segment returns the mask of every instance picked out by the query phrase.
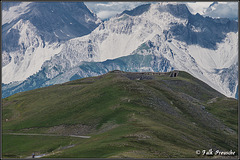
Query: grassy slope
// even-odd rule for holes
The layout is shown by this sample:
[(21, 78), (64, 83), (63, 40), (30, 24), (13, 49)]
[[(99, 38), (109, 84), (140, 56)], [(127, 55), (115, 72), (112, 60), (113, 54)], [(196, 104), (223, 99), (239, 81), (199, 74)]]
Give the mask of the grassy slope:
[[(3, 156), (13, 155), (18, 156), (26, 155), (37, 150), (41, 153), (56, 151), (59, 145), (65, 145), (76, 144), (75, 147), (64, 150), (48, 157), (134, 157), (138, 158), (189, 157), (197, 157), (194, 150), (201, 149), (221, 149), (225, 151), (232, 149), (237, 151), (237, 101), (223, 96), (202, 82), (184, 72), (180, 72), (178, 77), (172, 78), (165, 76), (155, 76), (155, 79), (149, 80), (131, 80), (121, 74), (115, 73), (111, 73), (98, 77), (87, 78), (73, 81), (60, 85), (56, 85), (16, 94), (10, 97), (3, 99), (3, 132), (49, 133), (50, 128), (61, 125), (70, 126), (81, 124), (90, 127), (92, 131), (86, 134), (93, 136), (89, 139), (78, 139), (55, 137), (57, 144), (48, 147), (48, 141), (43, 141), (39, 148), (33, 147), (34, 143), (25, 143), (23, 147), (22, 141), (25, 139), (33, 141), (39, 141), (39, 137), (31, 139), (32, 137), (7, 135), (3, 136)], [(28, 151), (16, 151), (17, 147), (21, 148), (26, 148)], [(55, 134), (62, 134), (61, 130), (57, 130)], [(17, 141), (7, 141), (13, 138)]]
[(3, 153), (4, 151), (3, 157), (8, 158), (25, 158), (32, 155), (33, 151), (37, 155), (41, 153), (48, 153), (53, 151), (54, 150), (58, 150), (65, 146), (68, 146), (72, 144), (79, 143), (79, 138), (72, 138), (60, 136), (59, 137), (47, 136), (39, 136), (11, 135), (3, 135), (3, 146), (4, 144)]

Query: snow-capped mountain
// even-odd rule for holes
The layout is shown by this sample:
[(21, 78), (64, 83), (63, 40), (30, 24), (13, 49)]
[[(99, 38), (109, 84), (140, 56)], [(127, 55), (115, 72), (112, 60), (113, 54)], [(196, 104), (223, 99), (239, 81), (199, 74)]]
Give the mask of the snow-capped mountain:
[(59, 53), (53, 55), (49, 60), (45, 61), (38, 73), (33, 75), (26, 80), (20, 83), (12, 83), (2, 86), (6, 96), (22, 91), (64, 82), (84, 77), (99, 75), (115, 69), (119, 69), (125, 71), (148, 71), (163, 72), (175, 69), (187, 71), (223, 94), (230, 97), (235, 97), (237, 91), (238, 81), (238, 53), (237, 49), (238, 27), (237, 22), (226, 19), (213, 19), (208, 17), (204, 17), (198, 14), (192, 16), (185, 4), (169, 3), (147, 4), (136, 8), (130, 11), (125, 11), (121, 14), (101, 23), (98, 27), (89, 34), (84, 36), (71, 39), (62, 44)]
[[(50, 61), (43, 65), (48, 67), (48, 71), (49, 70), (54, 67), (54, 74), (48, 75), (48, 78), (53, 78), (61, 72), (63, 72), (70, 67), (74, 67), (80, 65), (82, 61), (96, 61), (104, 61), (108, 59), (113, 59), (129, 55), (139, 47), (143, 43), (153, 38), (156, 34), (163, 33), (164, 30), (170, 30), (170, 23), (175, 22), (178, 24), (183, 24), (187, 22), (186, 19), (177, 18), (172, 15), (168, 12), (159, 11), (162, 5), (148, 5), (141, 6), (131, 11), (127, 14), (124, 13), (119, 16), (112, 18), (108, 21), (106, 21), (98, 26), (91, 34), (85, 36), (72, 39), (65, 43), (64, 49)], [(56, 73), (55, 67), (58, 68)], [(49, 73), (53, 73), (51, 70)]]
[(2, 56), (3, 60), (2, 67), (3, 74), (2, 82), (7, 83), (15, 81), (23, 81), (40, 70), (43, 63), (54, 55), (60, 52), (62, 48), (62, 44), (66, 41), (70, 39), (88, 34), (97, 27), (100, 22), (96, 15), (87, 8), (83, 2), (36, 2), (32, 3), (28, 2), (24, 2), (16, 5), (12, 2), (4, 2), (3, 18), (2, 33), (2, 37), (3, 41), (2, 46), (3, 51)]

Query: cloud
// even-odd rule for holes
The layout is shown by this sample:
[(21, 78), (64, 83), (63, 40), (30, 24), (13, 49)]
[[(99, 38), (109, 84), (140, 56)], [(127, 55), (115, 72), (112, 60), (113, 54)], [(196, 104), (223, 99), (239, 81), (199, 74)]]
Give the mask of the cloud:
[(103, 20), (111, 17), (116, 15), (117, 14), (121, 13), (125, 10), (130, 10), (135, 8), (140, 5), (145, 4), (150, 2), (85, 2), (85, 3), (93, 12), (97, 14), (99, 18), (103, 19)]
[[(193, 14), (199, 13), (200, 14), (206, 16), (214, 17), (215, 18), (219, 17), (220, 18), (229, 18), (234, 19), (238, 18), (238, 2), (188, 2), (186, 3), (188, 7), (190, 12)], [(211, 8), (210, 6), (211, 4)]]
[(202, 15), (204, 11), (205, 10), (214, 2), (187, 2), (186, 5), (188, 6), (189, 10), (192, 14), (194, 14), (198, 13)]
[(101, 11), (97, 13), (97, 15), (100, 19), (105, 20), (103, 19), (107, 19), (111, 17), (116, 15), (118, 12), (116, 11)]
[(206, 15), (212, 17), (217, 17), (226, 18), (237, 19), (238, 17), (238, 2), (226, 2), (228, 3), (224, 2), (226, 3), (220, 3), (216, 4), (213, 6), (213, 10), (211, 10), (205, 13), (204, 15)]
[[(179, 4), (182, 3), (186, 4), (190, 12), (193, 14), (199, 13), (199, 14), (212, 17), (228, 18), (232, 18), (237, 19), (238, 17), (238, 2), (217, 2), (211, 1), (213, 2), (178, 2)], [(155, 2), (85, 2), (86, 5), (95, 13), (102, 19), (106, 19), (116, 15), (124, 11), (125, 10), (130, 10), (140, 5), (148, 3), (157, 3)], [(212, 5), (211, 9), (209, 9), (210, 4), (211, 5)]]

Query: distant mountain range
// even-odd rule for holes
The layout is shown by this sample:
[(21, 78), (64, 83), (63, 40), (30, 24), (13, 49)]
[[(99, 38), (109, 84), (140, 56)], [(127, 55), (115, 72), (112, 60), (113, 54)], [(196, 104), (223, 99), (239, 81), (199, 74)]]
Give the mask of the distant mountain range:
[(215, 19), (208, 17), (204, 17), (198, 14), (194, 15), (190, 13), (186, 5), (181, 4), (161, 2), (156, 4), (146, 4), (122, 13), (103, 22), (81, 2), (34, 2), (29, 4), (23, 3), (16, 6), (8, 6), (3, 13), (3, 24), (2, 28), (3, 42), (2, 97), (7, 97), (16, 93), (86, 77), (100, 75), (116, 69), (124, 71), (132, 71), (137, 72), (144, 71), (165, 72), (177, 69), (187, 72), (206, 83), (221, 93), (229, 97), (237, 97), (238, 85), (238, 23), (233, 20), (219, 18)]

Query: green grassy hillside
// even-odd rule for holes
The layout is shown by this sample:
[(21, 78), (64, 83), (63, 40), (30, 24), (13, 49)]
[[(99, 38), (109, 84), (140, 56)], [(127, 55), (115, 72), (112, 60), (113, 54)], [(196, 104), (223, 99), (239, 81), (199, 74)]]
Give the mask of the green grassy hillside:
[[(139, 73), (116, 72), (116, 71), (101, 76), (81, 79), (62, 84), (20, 93), (14, 95), (7, 98), (3, 99), (3, 115), (2, 119), (3, 123), (3, 156), (11, 158), (18, 157), (18, 158), (30, 156), (34, 152), (37, 154), (47, 154), (43, 157), (82, 158), (90, 157), (115, 158), (131, 157), (136, 158), (167, 158), (180, 157), (184, 158), (205, 157), (201, 155), (196, 155), (196, 150), (209, 150), (209, 149), (225, 151), (233, 150), (237, 153), (237, 123), (238, 119), (237, 100), (225, 97), (201, 81), (184, 72), (179, 72), (178, 77), (169, 77), (169, 73), (165, 75), (151, 75)], [(70, 137), (70, 135), (92, 136), (87, 138)], [(21, 135), (13, 135), (8, 133), (18, 133)], [(37, 133), (43, 135), (33, 135)]]

